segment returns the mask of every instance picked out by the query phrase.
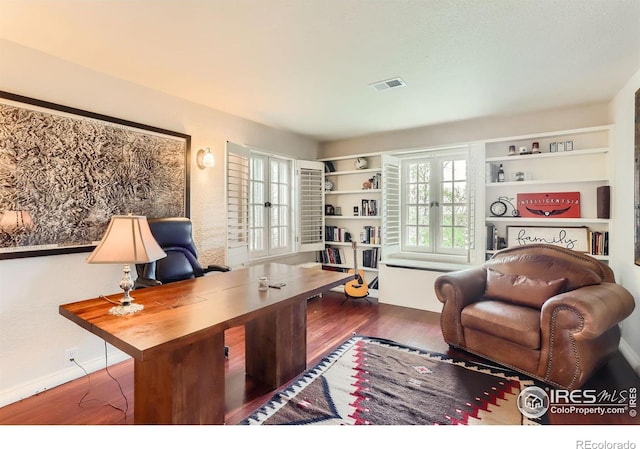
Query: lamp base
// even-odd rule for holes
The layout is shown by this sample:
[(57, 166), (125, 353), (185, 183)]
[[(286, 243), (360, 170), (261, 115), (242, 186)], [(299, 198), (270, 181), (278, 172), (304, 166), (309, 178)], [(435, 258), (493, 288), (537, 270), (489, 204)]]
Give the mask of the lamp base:
[(120, 301), (120, 305), (111, 308), (108, 313), (112, 315), (122, 316), (138, 312), (144, 309), (144, 306), (140, 304), (133, 304), (133, 299), (130, 295), (130, 291), (134, 285), (130, 275), (130, 264), (125, 264), (123, 272), (123, 277), (119, 286), (124, 290), (124, 295)]
[(140, 304), (129, 303), (128, 305), (120, 305), (112, 307), (108, 312), (110, 315), (123, 316), (135, 313), (140, 311), (144, 309), (144, 305)]

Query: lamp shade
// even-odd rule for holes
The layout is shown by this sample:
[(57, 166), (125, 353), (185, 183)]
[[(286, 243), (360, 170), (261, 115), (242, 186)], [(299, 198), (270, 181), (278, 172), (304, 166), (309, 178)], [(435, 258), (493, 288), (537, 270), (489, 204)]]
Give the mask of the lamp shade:
[(129, 264), (146, 263), (163, 258), (166, 254), (154, 239), (145, 216), (120, 215), (112, 217), (104, 236), (94, 250), (87, 259), (89, 264), (108, 263), (116, 263)]
[(0, 229), (8, 233), (12, 233), (17, 231), (22, 230), (30, 229), (33, 225), (31, 217), (28, 211), (20, 210), (10, 210), (3, 213), (0, 219)]
[(210, 149), (211, 148), (206, 148), (206, 150), (202, 149), (198, 151), (197, 156), (197, 164), (199, 168), (203, 169), (213, 167), (215, 166), (215, 158), (213, 154)]
[(215, 164), (215, 159), (209, 148), (208, 147), (203, 157), (203, 165), (206, 167), (213, 167)]

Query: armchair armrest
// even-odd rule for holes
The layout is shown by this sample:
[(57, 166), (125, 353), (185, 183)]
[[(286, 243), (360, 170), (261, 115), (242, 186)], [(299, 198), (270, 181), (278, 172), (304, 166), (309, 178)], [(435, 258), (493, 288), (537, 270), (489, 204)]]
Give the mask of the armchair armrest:
[(486, 270), (482, 267), (476, 267), (460, 271), (443, 274), (437, 277), (434, 284), (435, 293), (439, 301), (443, 303), (443, 307), (441, 317), (441, 327), (444, 339), (448, 344), (463, 348), (466, 346), (465, 339), (460, 321), (461, 321), (461, 312), (464, 307), (478, 299), (484, 294), (486, 283)]
[[(575, 338), (594, 339), (616, 325), (630, 315), (635, 307), (634, 297), (620, 284), (606, 283), (584, 287), (557, 295), (546, 301), (542, 308), (541, 315), (541, 328), (551, 328), (552, 321), (556, 328), (575, 329)], [(554, 316), (561, 310), (569, 310), (573, 312), (572, 316), (564, 316), (561, 320)]]
[(162, 285), (162, 282), (159, 281), (154, 279), (151, 279), (143, 277), (138, 277), (134, 282), (134, 290), (137, 289)]
[(468, 304), (479, 298), (484, 294), (486, 285), (486, 269), (475, 267), (469, 269), (443, 274), (436, 278), (434, 285), (436, 295), (439, 301), (446, 305), (449, 301), (455, 303), (455, 309), (460, 311)]
[(229, 266), (224, 265), (212, 264), (203, 269), (203, 273), (206, 273), (214, 271), (225, 272), (227, 272), (231, 270)]

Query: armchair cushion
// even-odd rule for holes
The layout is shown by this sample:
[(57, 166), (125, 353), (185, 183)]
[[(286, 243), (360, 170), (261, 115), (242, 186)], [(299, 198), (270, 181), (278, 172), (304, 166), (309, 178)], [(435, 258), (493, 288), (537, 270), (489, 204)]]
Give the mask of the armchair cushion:
[(472, 304), (464, 308), (461, 314), (461, 322), (462, 326), (477, 330), (496, 337), (516, 343), (530, 349), (540, 349), (540, 311), (529, 307), (525, 307), (500, 301), (484, 300)]
[(488, 267), (485, 294), (484, 296), (540, 309), (546, 300), (554, 296), (562, 291), (566, 282), (566, 278), (561, 278), (548, 281), (541, 279), (531, 278), (523, 275), (507, 273), (505, 274)]

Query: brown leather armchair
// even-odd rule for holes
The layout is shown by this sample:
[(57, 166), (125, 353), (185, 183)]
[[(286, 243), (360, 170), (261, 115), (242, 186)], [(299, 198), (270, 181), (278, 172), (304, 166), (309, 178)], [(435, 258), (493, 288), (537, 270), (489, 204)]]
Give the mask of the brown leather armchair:
[(615, 282), (614, 274), (608, 265), (587, 255), (552, 245), (535, 244), (501, 250), (481, 266), (441, 275), (435, 280), (435, 293), (442, 303), (441, 326), (445, 341), (450, 345), (498, 363), (557, 387), (570, 390), (579, 388), (618, 348), (620, 337), (619, 322), (631, 314), (635, 306), (634, 298), (627, 290)]

